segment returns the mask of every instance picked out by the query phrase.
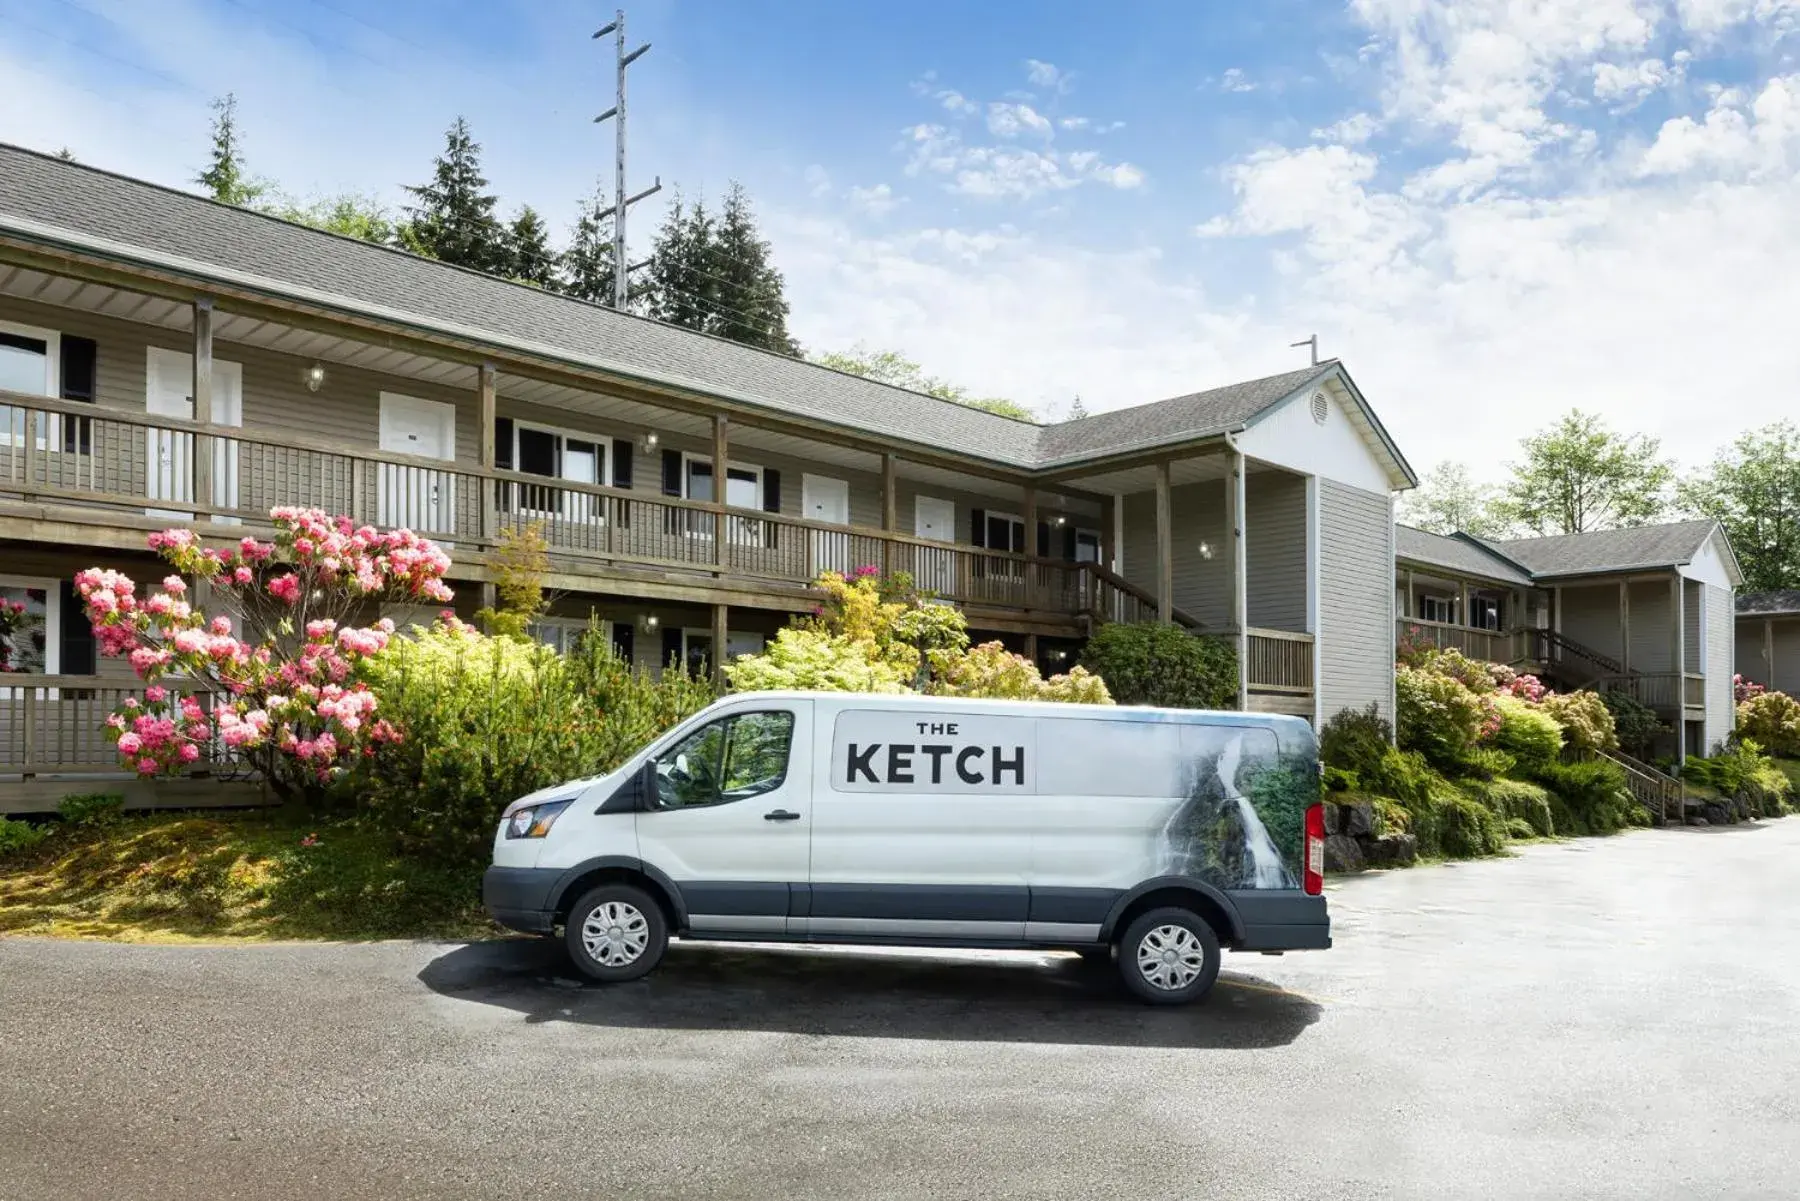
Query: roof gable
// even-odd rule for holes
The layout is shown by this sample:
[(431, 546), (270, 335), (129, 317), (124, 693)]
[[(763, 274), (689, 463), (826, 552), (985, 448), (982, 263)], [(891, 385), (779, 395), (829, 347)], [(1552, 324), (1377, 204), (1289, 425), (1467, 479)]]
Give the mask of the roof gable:
[(1396, 524), (1396, 559), (1515, 585), (1528, 586), (1533, 582), (1529, 572), (1472, 536), (1464, 534), (1442, 535), (1404, 525)]
[(1656, 525), (1519, 539), (1496, 540), (1491, 545), (1541, 578), (1675, 567), (1691, 563), (1718, 526), (1709, 519)]

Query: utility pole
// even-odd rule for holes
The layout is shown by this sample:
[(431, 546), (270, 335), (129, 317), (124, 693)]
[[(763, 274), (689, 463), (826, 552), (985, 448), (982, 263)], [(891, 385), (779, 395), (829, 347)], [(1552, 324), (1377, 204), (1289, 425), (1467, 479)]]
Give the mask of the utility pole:
[(1315, 333), (1305, 340), (1290, 344), (1290, 348), (1296, 348), (1309, 345), (1311, 353), (1311, 365), (1315, 366), (1319, 365), (1318, 344), (1318, 335)]
[(652, 187), (634, 196), (628, 196), (626, 190), (627, 131), (626, 127), (627, 67), (651, 48), (648, 43), (626, 53), (625, 14), (623, 10), (616, 10), (615, 20), (592, 35), (595, 39), (615, 34), (616, 80), (616, 102), (614, 107), (596, 117), (595, 124), (612, 118), (616, 123), (613, 253), (614, 263), (614, 308), (623, 312), (627, 304), (629, 267), (626, 256), (626, 214), (629, 206), (661, 190), (660, 175)]

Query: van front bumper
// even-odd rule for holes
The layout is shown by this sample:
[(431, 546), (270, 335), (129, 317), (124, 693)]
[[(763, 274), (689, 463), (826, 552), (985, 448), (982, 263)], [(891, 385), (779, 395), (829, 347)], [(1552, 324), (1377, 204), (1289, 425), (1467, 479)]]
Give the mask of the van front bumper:
[(1236, 890), (1229, 894), (1238, 912), (1242, 928), (1242, 937), (1236, 949), (1247, 951), (1274, 951), (1327, 949), (1332, 946), (1329, 915), (1324, 897), (1289, 891)]
[(486, 871), (483, 880), (483, 905), (496, 922), (515, 930), (530, 933), (550, 933), (553, 928), (555, 915), (553, 906), (556, 887), (563, 874), (562, 869), (550, 868), (490, 866)]

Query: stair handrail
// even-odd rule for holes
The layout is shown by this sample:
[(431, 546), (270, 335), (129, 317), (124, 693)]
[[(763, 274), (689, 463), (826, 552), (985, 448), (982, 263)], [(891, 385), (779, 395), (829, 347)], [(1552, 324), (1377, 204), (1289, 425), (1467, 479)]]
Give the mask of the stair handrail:
[(1551, 647), (1563, 650), (1600, 668), (1605, 675), (1626, 676), (1639, 674), (1630, 670), (1621, 662), (1567, 636), (1556, 630), (1541, 628), (1533, 631)]
[[(1123, 577), (1095, 562), (1085, 561), (1076, 565), (1081, 571), (1110, 586), (1138, 600), (1153, 610), (1160, 609), (1160, 601), (1146, 590), (1134, 585)], [(1205, 625), (1198, 618), (1179, 607), (1171, 605), (1170, 613), (1175, 622), (1197, 631), (1205, 630)]]

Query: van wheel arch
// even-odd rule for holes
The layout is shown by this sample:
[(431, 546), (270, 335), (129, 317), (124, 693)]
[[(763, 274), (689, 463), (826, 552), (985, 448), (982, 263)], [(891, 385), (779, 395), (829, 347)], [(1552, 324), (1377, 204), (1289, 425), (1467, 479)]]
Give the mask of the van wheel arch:
[(1164, 877), (1143, 882), (1117, 901), (1102, 926), (1102, 940), (1109, 943), (1118, 937), (1140, 914), (1164, 907), (1177, 907), (1194, 912), (1210, 925), (1222, 946), (1233, 947), (1242, 942), (1243, 932), (1241, 919), (1234, 904), (1223, 893), (1202, 881), (1181, 877)]
[(573, 904), (596, 885), (613, 882), (628, 884), (641, 889), (661, 906), (671, 934), (686, 929), (687, 915), (678, 887), (661, 871), (634, 858), (615, 856), (586, 861), (571, 868), (563, 876), (556, 887), (553, 923), (558, 926), (565, 922)]

